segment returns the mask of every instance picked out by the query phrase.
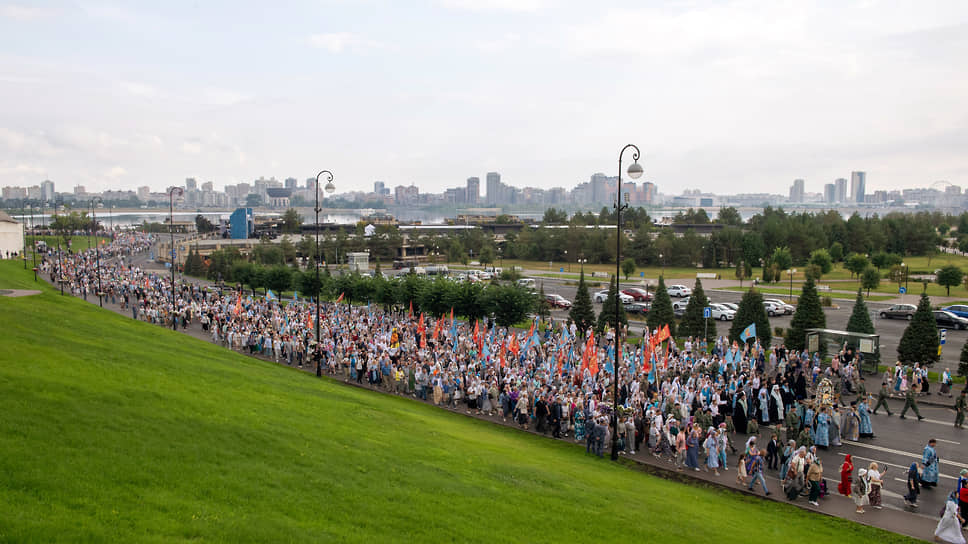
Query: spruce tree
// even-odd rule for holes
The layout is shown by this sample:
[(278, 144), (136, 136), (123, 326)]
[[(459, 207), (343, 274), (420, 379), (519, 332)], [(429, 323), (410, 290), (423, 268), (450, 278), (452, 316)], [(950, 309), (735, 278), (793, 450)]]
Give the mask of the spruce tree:
[(763, 297), (755, 287), (750, 289), (743, 295), (729, 332), (730, 341), (742, 342), (739, 335), (751, 324), (755, 322), (757, 335), (763, 347), (769, 348), (772, 340), (772, 332), (763, 302)]
[(815, 280), (812, 276), (808, 276), (802, 288), (798, 303), (785, 339), (786, 348), (796, 351), (802, 351), (805, 346), (807, 329), (816, 328), (826, 328), (826, 319), (818, 292), (816, 288)]
[(660, 276), (653, 301), (647, 319), (647, 323), (651, 331), (662, 327), (668, 324), (671, 336), (676, 337), (676, 328), (675, 317), (670, 296), (668, 294), (664, 281), (664, 277)]
[(901, 362), (908, 363), (919, 362), (923, 364), (932, 364), (938, 360), (939, 335), (937, 326), (933, 314), (929, 298), (926, 294), (922, 294), (917, 309), (902, 336), (897, 348), (898, 358)]
[(685, 337), (691, 336), (697, 338), (701, 338), (705, 333), (708, 342), (713, 342), (717, 335), (715, 320), (709, 319), (707, 325), (707, 321), (703, 316), (703, 310), (708, 306), (709, 302), (704, 292), (700, 279), (697, 278), (690, 298), (685, 310), (683, 318), (679, 325), (678, 332), (680, 336)]
[(592, 303), (584, 277), (584, 273), (582, 269), (580, 276), (579, 282), (576, 294), (569, 316), (576, 326), (578, 331), (579, 336), (584, 337), (587, 330), (595, 321), (595, 316)]
[(613, 330), (617, 330), (616, 319), (616, 310), (618, 313), (618, 323), (622, 325), (627, 325), (627, 317), (624, 308), (621, 304), (618, 295), (617, 279), (612, 275), (607, 296), (603, 304), (599, 314), (596, 329), (597, 333), (602, 333), (607, 325)]
[[(852, 313), (849, 319), (846, 329), (848, 332), (852, 332), (868, 334), (874, 334), (875, 329), (862, 294), (862, 289), (859, 288)], [(869, 354), (865, 357), (875, 363), (880, 361), (879, 347), (873, 354)]]

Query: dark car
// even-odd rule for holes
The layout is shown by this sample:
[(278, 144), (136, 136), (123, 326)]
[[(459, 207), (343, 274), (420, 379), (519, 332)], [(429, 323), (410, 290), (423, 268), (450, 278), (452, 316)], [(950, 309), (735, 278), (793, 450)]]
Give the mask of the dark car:
[(546, 294), (545, 298), (547, 303), (556, 308), (571, 309), (572, 303), (563, 297), (557, 294)]
[(882, 319), (904, 319), (911, 320), (917, 308), (913, 305), (909, 304), (896, 304), (882, 311), (879, 314)]
[(647, 304), (639, 302), (635, 302), (633, 303), (625, 304), (624, 308), (627, 313), (635, 315), (647, 315), (651, 307)]
[(968, 319), (958, 316), (951, 312), (943, 310), (932, 311), (936, 322), (938, 326), (948, 327), (962, 330), (968, 328)]
[(647, 302), (653, 300), (653, 295), (645, 290), (638, 288), (628, 288), (621, 291), (623, 293), (632, 297), (633, 297), (634, 301), (639, 302)]
[(947, 311), (954, 314), (959, 317), (968, 318), (968, 305), (955, 305), (951, 306), (945, 307), (941, 309)]

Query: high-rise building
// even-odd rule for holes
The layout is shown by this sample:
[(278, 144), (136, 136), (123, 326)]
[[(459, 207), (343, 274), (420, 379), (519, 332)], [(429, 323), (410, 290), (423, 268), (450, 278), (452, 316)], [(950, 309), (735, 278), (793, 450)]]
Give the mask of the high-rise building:
[(204, 192), (213, 192), (214, 188), (214, 185), (212, 181), (208, 181), (201, 184), (201, 190)]
[(497, 172), (488, 172), (486, 175), (486, 199), (489, 204), (506, 204), (503, 185), (501, 181), (501, 175)]
[(832, 204), (836, 203), (836, 185), (832, 183), (824, 185), (824, 202), (828, 204)]
[(191, 191), (197, 189), (197, 182), (195, 178), (186, 178), (185, 181), (185, 188), (187, 191)]
[(480, 197), (480, 181), (479, 177), (468, 177), (466, 184), (466, 199), (469, 204), (478, 204)]
[(298, 181), (295, 177), (290, 177), (285, 179), (284, 184), (284, 188), (289, 189), (297, 189), (298, 187)]
[(866, 173), (861, 171), (855, 171), (851, 173), (851, 201), (858, 203), (863, 203), (866, 189)]
[(77, 196), (86, 194), (86, 187), (82, 185), (76, 185), (73, 190), (74, 195)]
[(802, 203), (804, 200), (805, 184), (803, 179), (795, 179), (792, 186), (790, 188), (789, 201), (793, 203)]
[(373, 189), (373, 193), (379, 196), (384, 196), (389, 195), (389, 189), (386, 188), (384, 181), (374, 181)]
[(147, 202), (150, 198), (151, 191), (149, 186), (142, 186), (137, 189), (137, 195), (139, 200), (143, 202)]
[(54, 183), (50, 180), (45, 180), (41, 185), (41, 192), (42, 194), (41, 198), (46, 201), (50, 201), (54, 200), (55, 196), (55, 188)]
[(596, 173), (591, 175), (590, 180), (592, 195), (592, 202), (594, 204), (607, 202), (608, 176), (602, 173)]
[(837, 203), (843, 203), (847, 202), (847, 180), (844, 178), (839, 178), (835, 180), (835, 198)]

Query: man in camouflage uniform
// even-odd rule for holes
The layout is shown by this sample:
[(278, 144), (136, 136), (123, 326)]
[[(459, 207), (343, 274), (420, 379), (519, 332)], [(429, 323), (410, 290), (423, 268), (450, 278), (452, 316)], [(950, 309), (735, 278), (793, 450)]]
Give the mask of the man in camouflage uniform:
[(916, 414), (919, 421), (925, 418), (920, 413), (916, 401), (916, 397), (917, 393), (914, 387), (909, 387), (905, 396), (905, 404), (900, 415), (900, 419), (905, 419), (905, 414), (910, 408)]
[(871, 413), (876, 414), (878, 409), (883, 406), (886, 411), (888, 416), (893, 415), (887, 403), (887, 399), (889, 396), (889, 391), (886, 382), (882, 382), (882, 386), (879, 391), (877, 398), (877, 403)]
[(958, 428), (964, 428), (965, 417), (968, 410), (968, 400), (966, 400), (966, 393), (968, 393), (968, 385), (965, 390), (963, 389), (955, 404), (956, 416), (954, 426)]

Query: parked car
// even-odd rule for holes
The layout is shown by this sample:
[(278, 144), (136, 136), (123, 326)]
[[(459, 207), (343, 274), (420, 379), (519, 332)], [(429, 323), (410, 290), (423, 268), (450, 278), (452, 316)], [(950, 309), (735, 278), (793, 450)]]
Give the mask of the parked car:
[(674, 315), (675, 317), (680, 319), (684, 317), (685, 313), (685, 306), (683, 306), (678, 308), (674, 308)]
[(911, 304), (895, 304), (889, 308), (880, 312), (880, 317), (886, 319), (904, 319), (911, 320), (916, 310), (916, 306)]
[(735, 315), (735, 311), (721, 304), (710, 304), (711, 318), (719, 320), (730, 320), (734, 319)]
[(553, 307), (556, 308), (568, 309), (572, 307), (572, 303), (560, 295), (556, 294), (546, 294), (545, 300)]
[(689, 302), (690, 298), (691, 297), (687, 296), (686, 297), (674, 302), (673, 303), (673, 308), (674, 312), (680, 310), (684, 311)]
[(520, 287), (529, 289), (534, 290), (536, 287), (536, 283), (534, 279), (530, 278), (522, 278), (517, 281), (517, 285)]
[[(607, 299), (608, 295), (608, 290), (601, 290), (603, 291), (596, 292), (593, 297), (594, 302), (599, 303), (603, 303)], [(625, 304), (634, 302), (634, 298), (630, 296), (623, 293), (619, 293), (619, 298), (621, 303)]]
[(718, 303), (719, 305), (727, 308), (732, 310), (734, 312), (738, 312), (739, 307), (738, 304), (729, 302), (725, 302), (721, 303)]
[(968, 305), (954, 305), (946, 307), (942, 308), (942, 310), (947, 311), (960, 317), (968, 318)]
[(968, 318), (961, 317), (951, 312), (943, 310), (935, 310), (933, 313), (937, 326), (948, 327), (961, 330), (968, 328)]
[(783, 315), (784, 311), (782, 307), (778, 306), (774, 303), (770, 302), (764, 300), (763, 304), (767, 314), (770, 318), (779, 315)]
[(653, 295), (647, 291), (639, 288), (627, 288), (621, 292), (630, 296), (637, 302), (648, 302), (653, 299)]
[(691, 295), (691, 289), (688, 287), (680, 284), (672, 285), (667, 288), (667, 292), (669, 296), (674, 297), (687, 297)]
[(625, 304), (624, 307), (625, 311), (629, 314), (638, 315), (647, 315), (650, 309), (650, 305), (646, 303), (638, 302), (632, 302), (634, 303)]
[(788, 315), (792, 315), (795, 311), (795, 307), (782, 301), (778, 299), (764, 299), (764, 302), (769, 302), (773, 304), (778, 310), (778, 314)]

